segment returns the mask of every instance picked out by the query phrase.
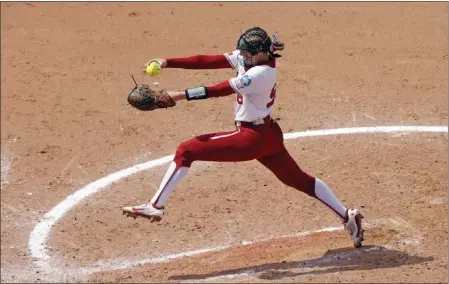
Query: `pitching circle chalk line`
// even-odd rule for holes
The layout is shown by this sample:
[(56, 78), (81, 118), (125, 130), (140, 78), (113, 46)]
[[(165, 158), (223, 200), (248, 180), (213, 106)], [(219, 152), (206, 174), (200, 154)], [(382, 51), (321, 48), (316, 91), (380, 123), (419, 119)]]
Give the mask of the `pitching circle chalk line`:
[[(62, 217), (84, 199), (93, 194), (98, 192), (111, 184), (131, 175), (171, 162), (175, 155), (170, 155), (158, 159), (135, 165), (108, 175), (102, 178), (92, 182), (76, 191), (54, 207), (41, 218), (35, 226), (29, 237), (28, 247), (30, 251), (31, 256), (37, 265), (43, 268), (48, 268), (52, 266), (49, 264), (50, 258), (48, 254), (46, 244), (52, 228), (56, 223)], [(367, 134), (380, 133), (403, 132), (417, 132), (448, 133), (448, 126), (374, 126), (372, 127), (361, 127), (315, 130), (287, 133), (284, 134), (284, 139), (294, 139), (298, 138), (350, 134)], [(136, 265), (143, 263), (160, 262), (172, 259), (186, 256), (190, 256), (202, 253), (225, 249), (225, 245), (215, 248), (211, 248), (162, 257), (158, 259), (147, 259), (132, 262)], [(101, 266), (104, 268), (114, 269), (114, 261), (108, 261)], [(329, 231), (337, 230), (333, 227), (321, 229), (321, 231)], [(311, 232), (304, 232), (307, 234), (313, 233)]]

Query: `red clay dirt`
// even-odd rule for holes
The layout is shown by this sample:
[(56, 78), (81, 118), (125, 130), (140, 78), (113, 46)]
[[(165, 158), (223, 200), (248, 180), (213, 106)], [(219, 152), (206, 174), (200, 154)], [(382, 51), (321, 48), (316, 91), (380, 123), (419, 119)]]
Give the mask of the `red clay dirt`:
[[(163, 221), (151, 224), (148, 220), (127, 218), (121, 215), (120, 207), (146, 202), (153, 194), (163, 177), (167, 164), (128, 177), (83, 200), (53, 226), (46, 245), (52, 269), (39, 267), (28, 249), (30, 233), (43, 215), (72, 193), (93, 181), (136, 164), (173, 154), (179, 143), (200, 134), (233, 129), (233, 96), (218, 99), (179, 103), (175, 108), (141, 113), (127, 105), (126, 98), (133, 85), (130, 73), (141, 83), (173, 90), (219, 82), (234, 75), (231, 70), (190, 71), (164, 69), (160, 77), (152, 78), (141, 73), (142, 66), (152, 58), (224, 53), (233, 50), (241, 31), (259, 24), (271, 33), (277, 31), (287, 47), (278, 62), (278, 94), (273, 112), (284, 132), (350, 127), (407, 125), (446, 126), (448, 117), (447, 3), (353, 2), (319, 3), (233, 3), (229, 2), (189, 3), (90, 2), (64, 3), (1, 3), (1, 147), (2, 169), (1, 206), (1, 282), (291, 282), (436, 282), (447, 283), (448, 212), (447, 201), (447, 133), (423, 133), (403, 132), (316, 137), (286, 140), (286, 146), (302, 168), (325, 181), (345, 205), (362, 208), (368, 227), (363, 249), (354, 249), (346, 233), (340, 230), (316, 233), (317, 229), (341, 225), (332, 212), (315, 200), (283, 185), (258, 163), (194, 163), (188, 176), (169, 199)], [(206, 248), (204, 253), (166, 260), (168, 256)], [(123, 269), (108, 269), (98, 264), (107, 262), (130, 265)], [(153, 259), (153, 263), (134, 265), (141, 259)], [(311, 234), (295, 237), (295, 233), (307, 231)]]

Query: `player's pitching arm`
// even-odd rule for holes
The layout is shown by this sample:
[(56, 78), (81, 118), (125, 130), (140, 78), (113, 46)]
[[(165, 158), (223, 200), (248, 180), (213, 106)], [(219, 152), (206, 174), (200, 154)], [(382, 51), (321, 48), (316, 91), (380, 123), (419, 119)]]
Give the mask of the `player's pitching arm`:
[(222, 53), (221, 55), (197, 55), (186, 57), (175, 58), (161, 59), (152, 59), (146, 63), (145, 68), (153, 62), (157, 62), (160, 66), (160, 68), (170, 68), (193, 69), (221, 69), (234, 68), (231, 63)]

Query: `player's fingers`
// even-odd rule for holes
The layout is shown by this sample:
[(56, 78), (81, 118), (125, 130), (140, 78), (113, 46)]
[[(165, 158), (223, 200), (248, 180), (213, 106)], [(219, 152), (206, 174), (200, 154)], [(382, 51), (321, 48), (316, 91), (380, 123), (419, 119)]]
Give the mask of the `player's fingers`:
[(159, 63), (157, 60), (153, 59), (149, 60), (145, 65), (144, 68), (145, 68), (153, 62), (158, 62)]

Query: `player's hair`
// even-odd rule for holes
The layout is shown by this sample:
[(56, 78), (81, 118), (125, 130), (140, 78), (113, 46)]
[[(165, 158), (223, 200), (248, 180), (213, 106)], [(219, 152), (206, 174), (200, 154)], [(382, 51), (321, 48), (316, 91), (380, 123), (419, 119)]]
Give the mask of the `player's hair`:
[(276, 58), (282, 56), (273, 52), (284, 49), (284, 43), (280, 42), (276, 40), (273, 43), (272, 40), (265, 30), (259, 27), (253, 27), (244, 32), (240, 37), (237, 43), (237, 49), (242, 50), (247, 50), (252, 54), (256, 54), (259, 52), (269, 52), (272, 57)]

